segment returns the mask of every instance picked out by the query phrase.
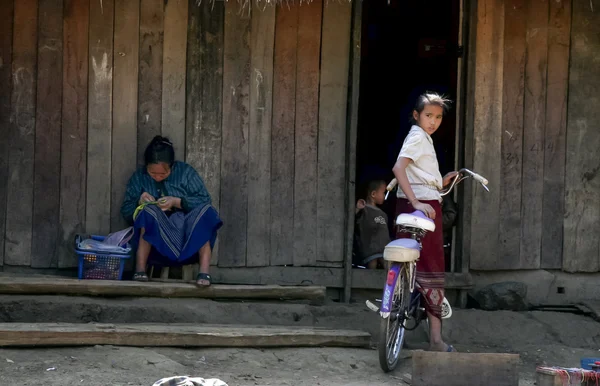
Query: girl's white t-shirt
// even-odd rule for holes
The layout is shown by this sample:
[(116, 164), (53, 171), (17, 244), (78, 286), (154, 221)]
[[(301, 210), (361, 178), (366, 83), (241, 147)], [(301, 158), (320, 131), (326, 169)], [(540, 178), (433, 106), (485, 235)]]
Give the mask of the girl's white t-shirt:
[[(412, 189), (415, 195), (418, 200), (435, 200), (442, 201), (439, 191), (443, 188), (443, 179), (439, 170), (439, 166), (431, 137), (419, 126), (413, 125), (405, 139), (398, 158), (403, 157), (411, 159), (413, 162), (409, 163), (406, 169), (406, 173)], [(397, 197), (402, 198), (407, 198), (402, 189), (398, 186), (397, 193)]]

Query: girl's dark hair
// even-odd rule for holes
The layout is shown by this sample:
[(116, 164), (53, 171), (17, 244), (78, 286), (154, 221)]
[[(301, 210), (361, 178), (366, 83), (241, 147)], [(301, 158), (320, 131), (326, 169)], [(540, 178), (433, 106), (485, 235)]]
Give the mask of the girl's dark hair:
[[(443, 96), (436, 93), (431, 92), (427, 92), (422, 94), (418, 97), (413, 110), (420, 114), (424, 110), (425, 106), (430, 105), (437, 105), (443, 109), (443, 116), (447, 113), (450, 107), (451, 101)], [(411, 113), (411, 116), (410, 120), (415, 125), (416, 121)]]
[(174, 148), (171, 142), (168, 138), (156, 135), (148, 145), (144, 153), (145, 165), (147, 166), (151, 164), (166, 163), (170, 166), (172, 166), (175, 160)]

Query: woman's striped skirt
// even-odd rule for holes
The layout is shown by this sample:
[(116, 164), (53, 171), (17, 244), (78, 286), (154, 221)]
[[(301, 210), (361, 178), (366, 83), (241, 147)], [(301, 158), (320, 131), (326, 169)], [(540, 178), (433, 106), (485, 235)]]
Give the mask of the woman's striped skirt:
[(160, 267), (182, 266), (199, 262), (198, 251), (209, 241), (212, 250), (216, 241), (218, 231), (223, 224), (215, 208), (211, 204), (196, 208), (187, 213), (181, 211), (165, 212), (155, 205), (147, 205), (139, 213), (136, 218), (134, 224), (135, 233), (131, 244), (137, 247), (142, 227), (145, 231), (142, 237), (153, 246), (148, 260), (148, 264)]

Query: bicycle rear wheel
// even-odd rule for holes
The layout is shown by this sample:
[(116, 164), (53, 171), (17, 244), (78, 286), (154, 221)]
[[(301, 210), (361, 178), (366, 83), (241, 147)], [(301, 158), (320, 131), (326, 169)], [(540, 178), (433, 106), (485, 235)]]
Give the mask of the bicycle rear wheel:
[(405, 331), (404, 323), (408, 309), (409, 309), (411, 296), (409, 288), (409, 277), (406, 269), (406, 265), (403, 265), (399, 272), (392, 298), (392, 304), (389, 316), (384, 318), (382, 317), (380, 322), (379, 341), (378, 349), (380, 366), (384, 372), (389, 372), (395, 369), (398, 363), (400, 357), (400, 353), (404, 343)]

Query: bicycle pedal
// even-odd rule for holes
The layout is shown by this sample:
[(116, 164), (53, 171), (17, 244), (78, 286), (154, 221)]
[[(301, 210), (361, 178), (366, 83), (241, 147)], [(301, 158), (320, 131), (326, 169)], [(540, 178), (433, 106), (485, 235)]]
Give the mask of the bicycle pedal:
[(366, 300), (366, 305), (371, 311), (375, 312), (379, 312), (380, 308), (369, 300)]

